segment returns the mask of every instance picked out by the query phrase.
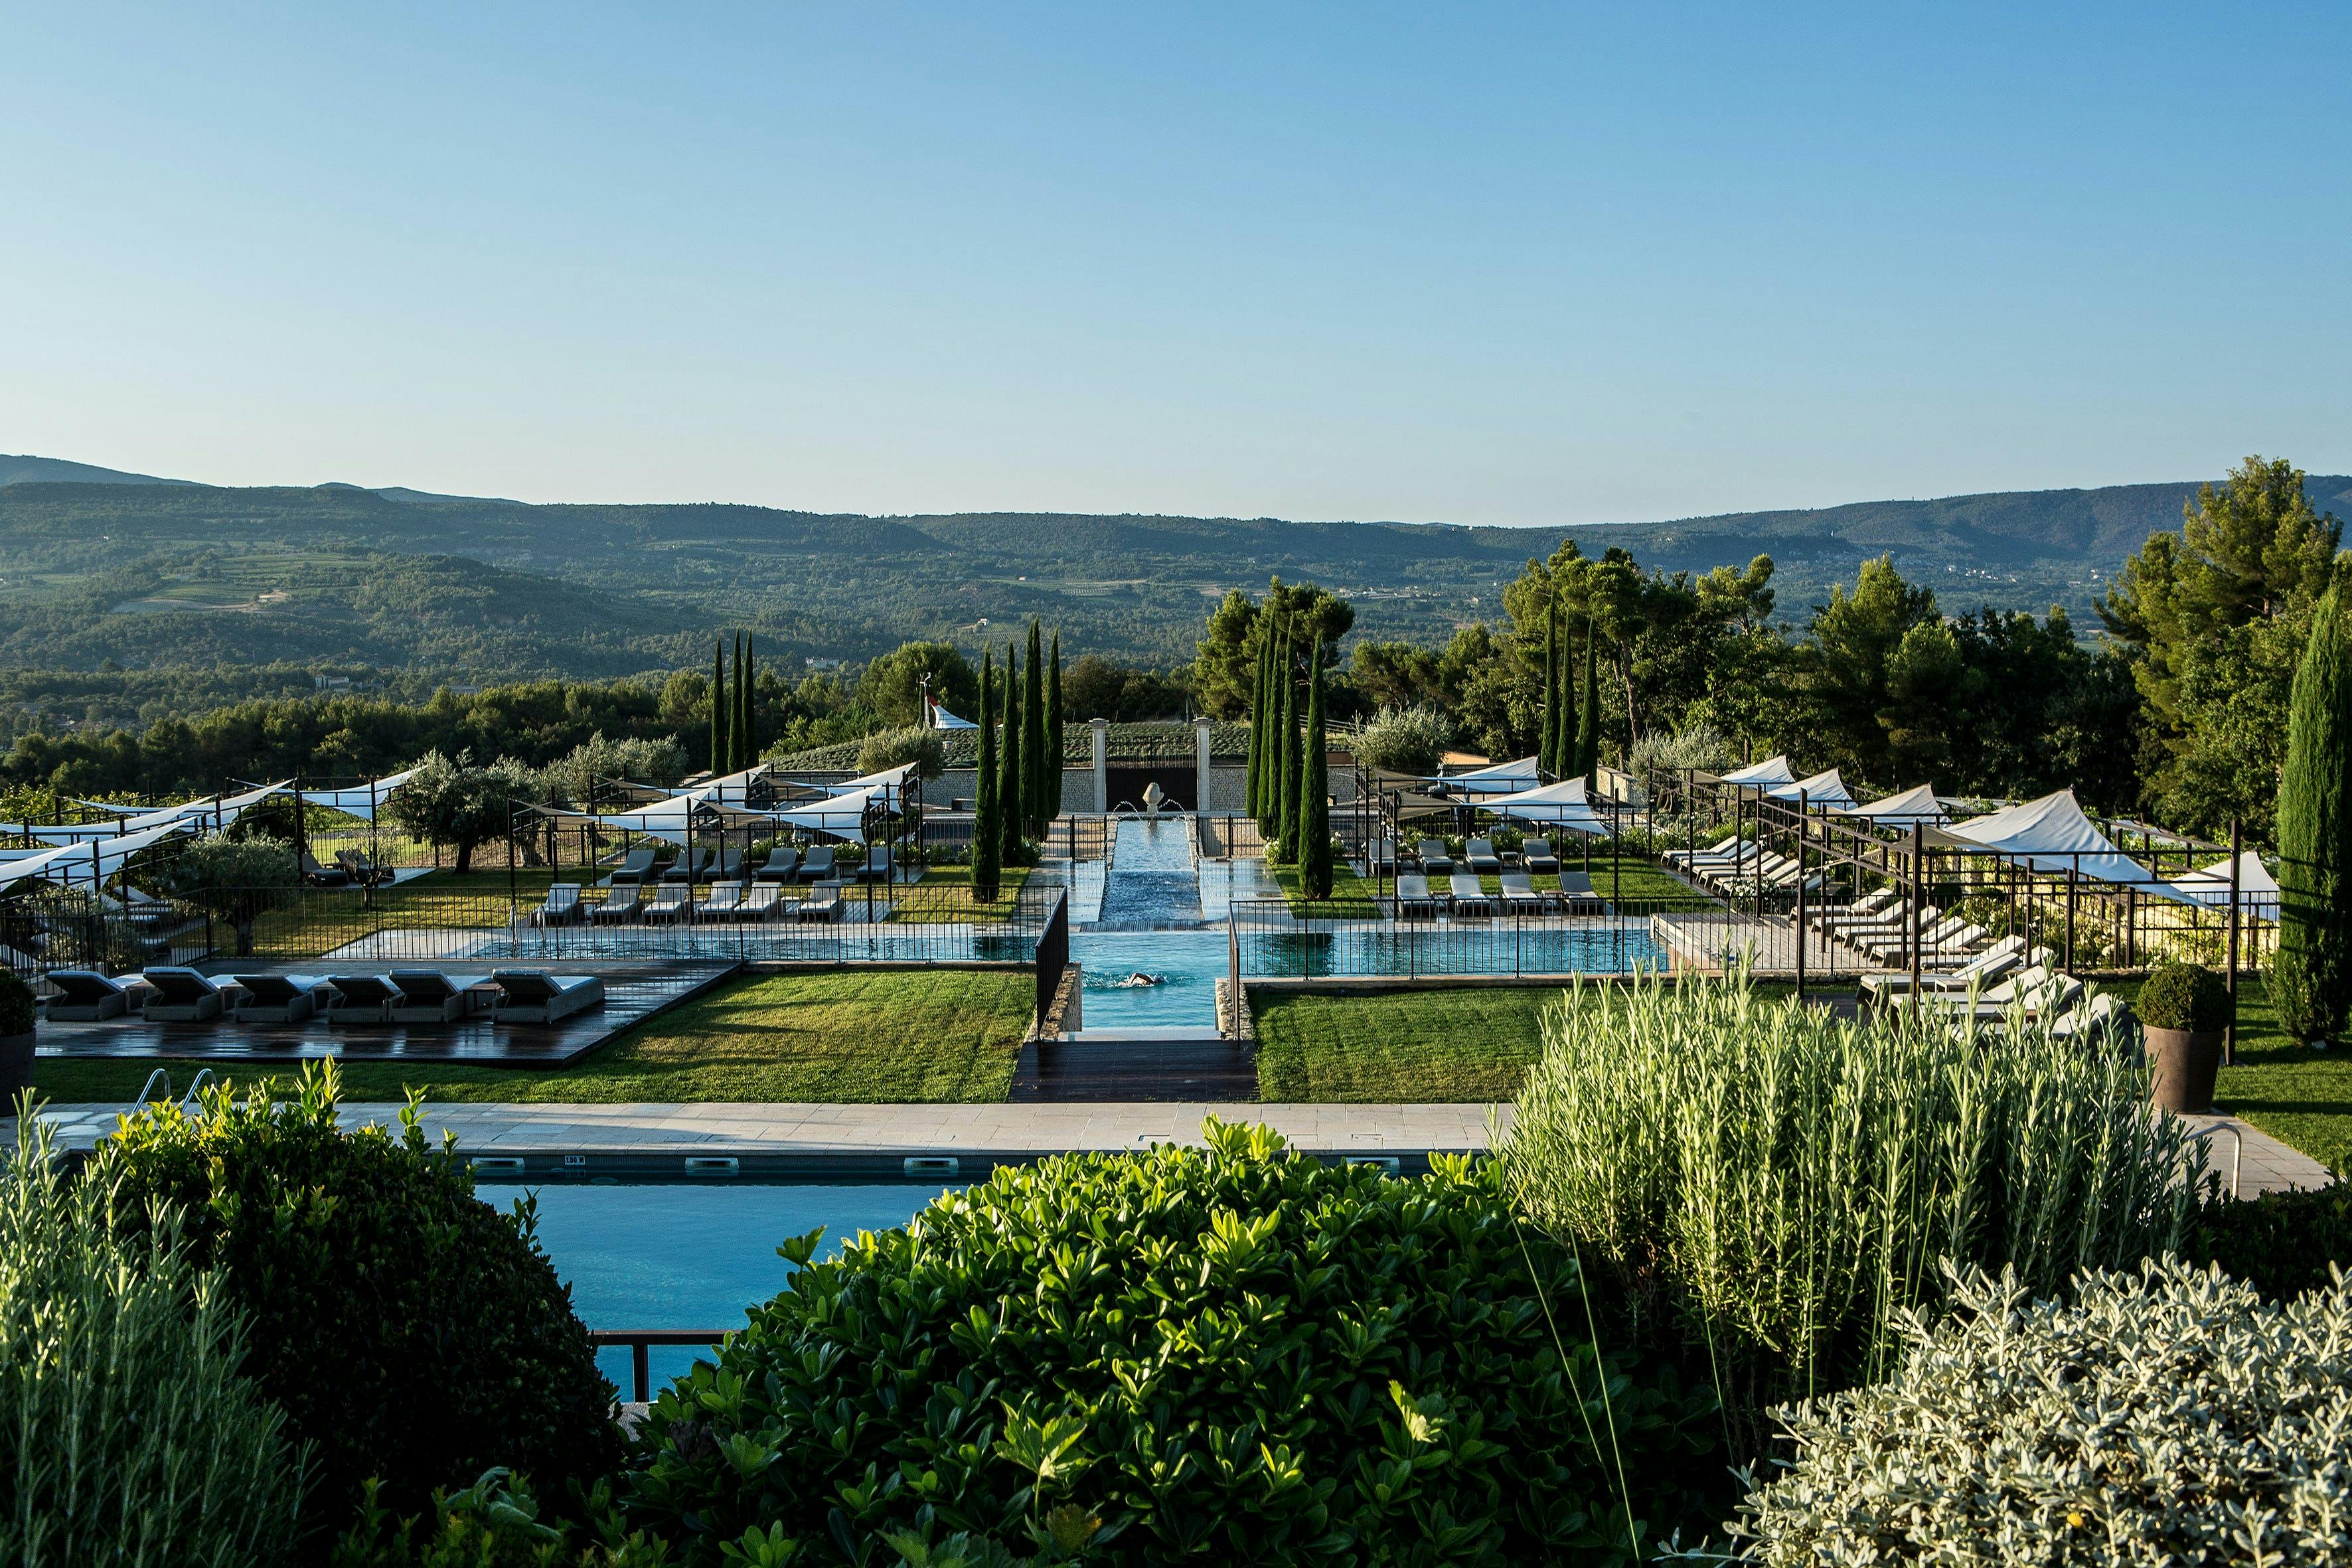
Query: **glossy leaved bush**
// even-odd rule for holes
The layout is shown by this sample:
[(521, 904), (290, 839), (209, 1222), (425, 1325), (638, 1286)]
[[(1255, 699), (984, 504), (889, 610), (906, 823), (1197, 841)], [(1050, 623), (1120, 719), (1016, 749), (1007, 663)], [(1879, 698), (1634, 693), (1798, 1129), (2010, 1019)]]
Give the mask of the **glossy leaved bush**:
[(632, 1481), (631, 1521), (671, 1539), (691, 1563), (905, 1560), (1300, 1563), (1612, 1561), (1684, 1523), (1721, 1463), (1713, 1394), (1595, 1347), (1589, 1326), (1608, 1314), (1585, 1298), (1573, 1259), (1515, 1222), (1492, 1167), (1443, 1160), (1428, 1179), (1401, 1180), (1294, 1155), (1269, 1130), (1207, 1124), (1208, 1149), (1061, 1156), (941, 1197), (902, 1229), (858, 1235), (835, 1259), (816, 1263), (814, 1233), (782, 1249), (803, 1267), (716, 1358), (663, 1394), (649, 1416), (650, 1459)]
[(557, 1496), (570, 1481), (608, 1475), (621, 1460), (611, 1385), (598, 1373), (586, 1332), (532, 1230), (530, 1212), (502, 1212), (477, 1199), (466, 1162), (425, 1140), (412, 1103), (396, 1135), (375, 1125), (347, 1133), (336, 1124), (337, 1075), (325, 1063), (306, 1070), (295, 1098), (273, 1099), (266, 1084), (222, 1087), (205, 1094), (200, 1117), (158, 1104), (130, 1117), (93, 1163), (93, 1178), (117, 1193), (117, 1211), (135, 1226), (150, 1205), (167, 1203), (185, 1215), (186, 1243), (197, 1265), (218, 1269), (227, 1298), (247, 1319), (245, 1369), (289, 1415), (290, 1435), (311, 1444), (316, 1460), (307, 1510), (314, 1539), (331, 1540), (359, 1508), (364, 1480), (380, 1478), (386, 1505), (409, 1510), (428, 1503), (436, 1488), (466, 1486), (494, 1466), (512, 1467)]

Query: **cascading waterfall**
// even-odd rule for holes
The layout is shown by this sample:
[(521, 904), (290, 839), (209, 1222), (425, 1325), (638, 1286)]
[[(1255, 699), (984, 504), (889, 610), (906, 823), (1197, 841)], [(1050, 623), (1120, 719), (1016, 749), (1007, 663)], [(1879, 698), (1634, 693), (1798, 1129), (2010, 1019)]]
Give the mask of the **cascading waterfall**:
[(1118, 822), (1096, 929), (1142, 931), (1198, 926), (1203, 921), (1192, 826), (1188, 818), (1168, 816), (1157, 818), (1128, 817)]

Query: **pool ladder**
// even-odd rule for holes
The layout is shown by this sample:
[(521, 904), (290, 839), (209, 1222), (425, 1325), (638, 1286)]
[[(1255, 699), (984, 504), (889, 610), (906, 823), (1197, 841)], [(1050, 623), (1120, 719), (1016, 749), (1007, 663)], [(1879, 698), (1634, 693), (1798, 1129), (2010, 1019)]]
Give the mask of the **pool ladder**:
[[(171, 1102), (173, 1096), (172, 1083), (167, 1070), (159, 1067), (151, 1072), (137, 1098), (142, 1106)], [(184, 1093), (178, 1098), (177, 1104), (184, 1112), (199, 1109), (201, 1089), (216, 1076), (208, 1066), (198, 1070)], [(161, 1094), (156, 1093), (160, 1083)]]

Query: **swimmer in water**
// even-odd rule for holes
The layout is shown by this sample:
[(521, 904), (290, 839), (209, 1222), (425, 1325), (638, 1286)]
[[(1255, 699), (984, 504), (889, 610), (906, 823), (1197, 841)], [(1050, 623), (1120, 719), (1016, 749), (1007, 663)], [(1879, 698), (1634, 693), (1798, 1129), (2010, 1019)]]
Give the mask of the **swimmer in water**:
[(1118, 984), (1129, 987), (1139, 987), (1155, 986), (1165, 984), (1165, 977), (1139, 971), (1132, 973), (1126, 980)]

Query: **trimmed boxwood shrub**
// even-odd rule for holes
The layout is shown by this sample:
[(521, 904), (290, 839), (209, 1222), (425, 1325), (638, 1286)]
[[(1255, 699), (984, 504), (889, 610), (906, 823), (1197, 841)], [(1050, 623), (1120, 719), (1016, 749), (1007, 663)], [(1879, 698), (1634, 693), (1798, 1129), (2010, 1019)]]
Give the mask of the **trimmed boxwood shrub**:
[(1734, 1531), (1750, 1537), (1750, 1560), (1768, 1564), (1924, 1562), (1942, 1563), (2330, 1564), (2352, 1559), (2352, 1472), (2342, 1457), (2352, 1417), (2352, 1299), (2342, 1283), (2284, 1304), (2264, 1304), (2251, 1287), (2177, 1261), (2147, 1261), (2136, 1276), (2101, 1271), (2079, 1278), (2075, 1303), (2032, 1300), (2013, 1275), (1958, 1284), (1955, 1318), (1930, 1333), (1913, 1322), (1911, 1354), (1891, 1381), (1781, 1411), (1796, 1456), (1781, 1477), (1751, 1495)]
[(330, 1542), (357, 1509), (366, 1478), (381, 1478), (386, 1506), (410, 1510), (428, 1503), (436, 1487), (467, 1485), (495, 1466), (512, 1467), (558, 1496), (569, 1480), (608, 1474), (621, 1460), (611, 1386), (596, 1370), (593, 1349), (548, 1258), (536, 1244), (529, 1208), (503, 1213), (475, 1198), (470, 1173), (451, 1144), (429, 1147), (412, 1100), (396, 1138), (379, 1126), (345, 1133), (336, 1124), (338, 1077), (329, 1062), (306, 1068), (295, 1099), (275, 1099), (265, 1083), (242, 1100), (229, 1084), (206, 1093), (200, 1117), (161, 1104), (131, 1116), (93, 1163), (93, 1179), (114, 1187), (133, 1226), (149, 1203), (169, 1202), (187, 1213), (188, 1239), (200, 1263), (219, 1266), (230, 1298), (250, 1319), (246, 1366), (317, 1452), (309, 1517)]
[(2135, 1010), (2143, 1026), (2152, 1028), (2209, 1033), (2224, 1030), (2230, 1022), (2230, 999), (2224, 980), (2213, 971), (2195, 963), (2168, 963), (2154, 967), (2135, 1001)]
[(15, 1036), (35, 1031), (37, 1025), (37, 1009), (34, 993), (23, 978), (12, 971), (0, 968), (0, 1037)]
[(1270, 1131), (1208, 1122), (1207, 1149), (1064, 1155), (940, 1198), (901, 1229), (858, 1235), (835, 1260), (815, 1263), (816, 1232), (782, 1248), (799, 1272), (717, 1355), (660, 1396), (648, 1416), (653, 1456), (634, 1482), (631, 1519), (677, 1541), (687, 1563), (889, 1561), (883, 1544), (916, 1562), (940, 1547), (991, 1562), (1009, 1552), (1137, 1563), (1610, 1561), (1677, 1526), (1722, 1465), (1713, 1394), (1597, 1351), (1587, 1327), (1599, 1317), (1568, 1254), (1516, 1224), (1490, 1164), (1441, 1160), (1430, 1178), (1405, 1181), (1296, 1156)]

